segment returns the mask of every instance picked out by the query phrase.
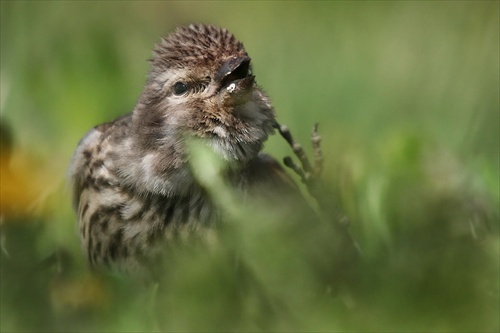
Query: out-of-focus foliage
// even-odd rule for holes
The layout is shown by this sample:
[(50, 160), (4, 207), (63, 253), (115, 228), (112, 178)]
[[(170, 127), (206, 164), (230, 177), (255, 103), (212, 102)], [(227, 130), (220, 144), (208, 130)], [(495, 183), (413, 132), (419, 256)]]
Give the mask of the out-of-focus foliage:
[[(463, 331), (499, 331), (499, 319), (499, 181), (499, 3), (495, 1), (447, 2), (121, 2), (1, 1), (1, 201), (1, 261), (0, 330), (5, 331), (96, 331), (194, 330)], [(305, 146), (313, 123), (319, 121), (326, 161), (324, 182), (331, 188), (351, 222), (351, 230), (362, 251), (362, 261), (347, 276), (349, 283), (333, 286), (331, 280), (345, 272), (328, 269), (330, 229), (296, 228), (279, 219), (275, 211), (233, 204), (234, 223), (222, 230), (216, 244), (174, 244), (161, 285), (144, 286), (121, 277), (91, 274), (86, 267), (80, 249), (65, 176), (71, 154), (79, 139), (94, 125), (132, 110), (147, 74), (150, 51), (155, 41), (178, 25), (192, 22), (212, 23), (229, 28), (243, 42), (251, 56), (258, 81), (270, 95), (281, 123), (286, 123)], [(291, 153), (283, 139), (273, 136), (265, 149), (279, 158)], [(226, 196), (216, 183), (213, 192)]]

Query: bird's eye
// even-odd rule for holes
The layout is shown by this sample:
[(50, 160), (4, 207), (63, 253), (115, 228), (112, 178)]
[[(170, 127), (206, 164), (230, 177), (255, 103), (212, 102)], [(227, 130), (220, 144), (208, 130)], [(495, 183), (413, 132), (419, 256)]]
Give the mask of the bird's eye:
[(185, 83), (181, 82), (176, 82), (173, 87), (173, 91), (175, 95), (181, 95), (185, 93), (188, 89), (188, 87)]

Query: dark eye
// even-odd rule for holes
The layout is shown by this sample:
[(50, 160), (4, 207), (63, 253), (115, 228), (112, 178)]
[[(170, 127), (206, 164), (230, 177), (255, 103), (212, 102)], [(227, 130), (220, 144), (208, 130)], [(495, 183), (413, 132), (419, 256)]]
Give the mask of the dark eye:
[(176, 82), (173, 87), (173, 91), (175, 95), (181, 95), (185, 93), (188, 89), (187, 85), (185, 83), (181, 82)]

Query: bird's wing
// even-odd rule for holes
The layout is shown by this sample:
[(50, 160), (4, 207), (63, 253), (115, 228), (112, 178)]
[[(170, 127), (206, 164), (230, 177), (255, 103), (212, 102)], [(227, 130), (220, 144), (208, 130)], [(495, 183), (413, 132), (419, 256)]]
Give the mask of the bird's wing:
[[(87, 253), (91, 264), (95, 264), (97, 259), (101, 260), (102, 256), (97, 258), (97, 254), (110, 246), (112, 239), (109, 235), (118, 234), (110, 225), (121, 225), (117, 223), (107, 223), (112, 219), (120, 218), (115, 214), (106, 214), (107, 211), (118, 212), (117, 207), (122, 204), (125, 197), (117, 170), (117, 166), (113, 164), (114, 159), (109, 157), (115, 153), (116, 147), (128, 134), (130, 127), (130, 116), (126, 115), (114, 121), (97, 126), (88, 132), (82, 139), (77, 147), (70, 163), (69, 174), (74, 208), (77, 213), (80, 234), (82, 238), (82, 246)], [(102, 234), (102, 228), (107, 228), (107, 235)], [(99, 240), (100, 245), (96, 245)]]
[(94, 156), (94, 152), (97, 151), (97, 147), (101, 146), (103, 134), (98, 128), (93, 128), (81, 139), (71, 159), (69, 171), (69, 179), (71, 184), (73, 205), (76, 210), (78, 208), (81, 193), (84, 187), (84, 183), (91, 175), (91, 168), (90, 166)]
[(71, 159), (69, 171), (69, 178), (72, 190), (73, 205), (76, 210), (78, 208), (81, 194), (85, 187), (95, 185), (100, 182), (109, 182), (117, 179), (114, 171), (113, 166), (105, 163), (107, 155), (111, 152), (113, 144), (121, 138), (126, 137), (130, 127), (131, 114), (128, 114), (113, 121), (99, 125), (90, 130), (80, 141)]

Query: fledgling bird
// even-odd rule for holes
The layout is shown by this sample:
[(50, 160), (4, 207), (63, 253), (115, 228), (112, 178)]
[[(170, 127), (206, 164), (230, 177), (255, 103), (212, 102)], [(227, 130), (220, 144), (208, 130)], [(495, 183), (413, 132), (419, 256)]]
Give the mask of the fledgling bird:
[(74, 205), (77, 212), (82, 245), (91, 265), (115, 267), (127, 271), (139, 269), (159, 255), (161, 245), (182, 232), (202, 232), (215, 226), (221, 221), (222, 214), (193, 175), (189, 165), (190, 156), (185, 143), (191, 138), (198, 138), (231, 165), (225, 179), (237, 189), (244, 192), (265, 184), (268, 188), (297, 190), (290, 178), (275, 160), (261, 152), (263, 145), (276, 126), (275, 114), (269, 99), (256, 83), (251, 70), (250, 58), (241, 43), (229, 31), (210, 25), (194, 24), (186, 27), (180, 27), (164, 38), (155, 46), (151, 63), (152, 67), (143, 91), (133, 111), (111, 122), (96, 126), (86, 134), (77, 147), (71, 162), (70, 173)]

